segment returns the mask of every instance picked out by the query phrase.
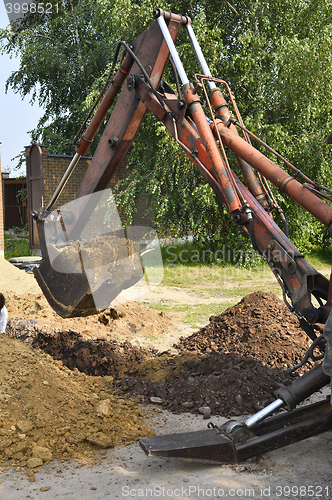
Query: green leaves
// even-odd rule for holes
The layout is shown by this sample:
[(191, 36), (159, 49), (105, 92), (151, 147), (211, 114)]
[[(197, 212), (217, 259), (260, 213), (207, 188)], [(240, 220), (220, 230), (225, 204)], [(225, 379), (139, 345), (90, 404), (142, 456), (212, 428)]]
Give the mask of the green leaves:
[[(199, 1), (158, 2), (158, 7), (191, 16), (195, 32), (212, 74), (229, 82), (247, 126), (312, 178), (330, 186), (331, 147), (324, 142), (332, 128), (332, 27), (331, 14), (332, 0), (205, 0)], [(150, 0), (76, 0), (62, 2), (59, 15), (37, 21), (33, 16), (15, 30), (8, 28), (0, 31), (0, 50), (4, 53), (21, 56), (20, 68), (7, 79), (7, 86), (24, 97), (30, 93), (44, 110), (44, 114), (32, 134), (33, 138), (49, 145), (49, 152), (72, 154), (72, 139), (103, 85), (110, 67), (116, 45), (120, 40), (131, 41), (151, 24), (155, 3)], [(201, 176), (165, 130), (153, 117), (147, 116), (136, 139), (130, 162), (129, 177), (124, 183), (126, 190), (117, 194), (124, 216), (129, 222), (137, 199), (144, 195), (149, 201), (149, 210), (156, 215), (156, 222), (161, 232), (175, 236), (191, 233), (197, 238), (224, 237), (221, 220), (228, 217)], [(275, 193), (291, 223), (291, 237), (305, 246), (321, 240), (318, 225), (295, 204)], [(179, 34), (176, 44), (189, 79), (201, 72), (184, 29)], [(175, 88), (172, 72), (167, 67), (164, 78)], [(228, 229), (234, 239), (238, 241), (238, 229)]]

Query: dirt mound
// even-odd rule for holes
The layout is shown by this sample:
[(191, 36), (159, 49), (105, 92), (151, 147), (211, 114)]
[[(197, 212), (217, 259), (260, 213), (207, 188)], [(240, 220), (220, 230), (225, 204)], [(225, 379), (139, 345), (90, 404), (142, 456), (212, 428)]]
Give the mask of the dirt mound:
[[(32, 320), (36, 326), (53, 328), (55, 324), (58, 330), (65, 331), (69, 330), (81, 333), (85, 338), (101, 338), (107, 340), (123, 340), (128, 339), (134, 342), (138, 342), (143, 345), (151, 345), (151, 338), (165, 336), (169, 331), (176, 330), (179, 324), (179, 320), (176, 316), (162, 312), (151, 310), (134, 302), (127, 302), (109, 308), (102, 313), (83, 318), (71, 318), (63, 319), (54, 312), (42, 294), (17, 294), (7, 293), (6, 298), (6, 303), (10, 320)], [(24, 328), (22, 322), (20, 328)]]
[(210, 408), (209, 415), (221, 415), (226, 417), (256, 412), (274, 400), (273, 392), (282, 385), (285, 378), (279, 370), (272, 370), (263, 365), (260, 361), (250, 358), (242, 358), (232, 353), (226, 355), (218, 353), (212, 353), (204, 356), (185, 354), (178, 356), (162, 355), (144, 362), (134, 372), (120, 380), (115, 380), (113, 384), (124, 392), (133, 396), (144, 396), (146, 403), (154, 402), (154, 398), (159, 398), (158, 403), (165, 409), (177, 412), (186, 412), (197, 413), (202, 412), (201, 408), (206, 407)]
[(284, 303), (272, 293), (259, 291), (245, 296), (239, 303), (217, 316), (211, 316), (209, 324), (187, 338), (182, 338), (175, 347), (181, 352), (194, 352), (200, 354), (205, 354), (213, 352), (221, 352), (225, 354), (232, 352), (244, 357), (250, 356), (260, 360), (268, 367), (286, 369), (300, 362), (311, 343), (310, 340), (300, 327), (298, 319), (292, 314)]
[(151, 403), (151, 397), (158, 397), (164, 409), (179, 412), (189, 411), (197, 414), (201, 406), (210, 406), (212, 414), (227, 416), (253, 412), (272, 401), (274, 391), (281, 386), (285, 378), (281, 371), (269, 369), (258, 359), (240, 357), (236, 354), (211, 353), (203, 356), (196, 353), (185, 353), (181, 355), (160, 354), (155, 350), (134, 346), (128, 341), (122, 342), (87, 339), (77, 332), (40, 328), (34, 321), (11, 320), (8, 329), (9, 334), (26, 343), (45, 352), (61, 362), (71, 370), (77, 369), (89, 375), (114, 377), (114, 387), (120, 390), (127, 395), (137, 397), (146, 403)]
[[(249, 295), (217, 317), (211, 317), (209, 324), (175, 346), (180, 351), (180, 355), (172, 355), (168, 352), (161, 354), (152, 349), (143, 349), (126, 342), (86, 337), (78, 332), (40, 328), (35, 322), (10, 321), (9, 333), (59, 359), (70, 369), (76, 368), (90, 375), (110, 375), (115, 378), (114, 385), (126, 394), (143, 398), (148, 404), (154, 396), (159, 398), (162, 406), (173, 411), (187, 411), (198, 413), (201, 406), (208, 406), (213, 414), (228, 416), (253, 412), (274, 400), (274, 391), (284, 383), (290, 383), (281, 370), (292, 366), (302, 358), (310, 343), (300, 328), (297, 319), (277, 297), (270, 293), (257, 292)], [(117, 311), (111, 310), (104, 317), (115, 315)]]
[(108, 448), (118, 444), (127, 443), (137, 440), (140, 436), (153, 434), (152, 429), (144, 423), (144, 419), (136, 401), (124, 399), (115, 394), (112, 384), (112, 377), (90, 377), (76, 370), (72, 371), (40, 350), (33, 350), (28, 346), (17, 340), (1, 334), (0, 403), (0, 462), (9, 461), (10, 465), (36, 467), (55, 458), (69, 458), (86, 459), (94, 455), (97, 449)]
[(71, 370), (77, 369), (87, 375), (100, 376), (112, 375), (113, 377), (120, 378), (132, 370), (147, 359), (156, 354), (157, 350), (141, 348), (133, 345), (129, 341), (119, 342), (114, 340), (94, 339), (89, 338), (75, 331), (40, 327), (36, 321), (28, 320), (9, 320), (7, 329), (7, 333), (11, 336), (35, 348), (41, 349), (53, 358), (62, 362), (65, 366)]

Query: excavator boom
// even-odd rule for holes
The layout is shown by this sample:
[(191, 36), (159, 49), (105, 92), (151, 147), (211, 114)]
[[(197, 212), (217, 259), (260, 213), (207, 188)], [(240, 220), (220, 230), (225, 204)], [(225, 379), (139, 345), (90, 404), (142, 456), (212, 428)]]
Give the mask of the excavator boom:
[[(33, 214), (37, 223), (43, 259), (41, 266), (35, 270), (35, 276), (51, 306), (63, 317), (82, 316), (104, 310), (122, 290), (132, 286), (144, 276), (145, 264), (137, 240), (121, 232), (121, 224), (115, 215), (110, 224), (110, 233), (103, 228), (98, 232), (96, 222), (105, 206), (109, 207), (108, 183), (131, 146), (146, 112), (150, 112), (162, 123), (179, 146), (193, 163), (233, 218), (234, 223), (241, 226), (250, 239), (256, 251), (266, 259), (282, 288), (285, 301), (298, 318), (305, 332), (323, 352), (325, 348), (324, 340), (317, 337), (312, 324), (326, 322), (326, 332), (332, 332), (331, 302), (332, 298), (331, 282), (312, 267), (289, 239), (286, 220), (267, 183), (271, 182), (322, 223), (332, 236), (332, 207), (316, 195), (329, 190), (305, 177), (306, 183), (302, 184), (297, 179), (301, 172), (285, 161), (296, 173), (290, 175), (252, 146), (249, 136), (253, 135), (245, 128), (228, 85), (224, 81), (212, 77), (194, 33), (190, 18), (156, 9), (154, 23), (131, 43), (119, 42), (126, 49), (119, 69), (89, 125), (82, 136), (76, 139), (76, 155), (46, 208)], [(140, 443), (146, 454), (186, 459), (223, 462), (238, 461), (331, 428), (331, 406), (327, 402), (302, 410), (295, 410), (289, 419), (284, 415), (265, 419), (283, 406), (290, 411), (299, 403), (330, 382), (332, 361), (325, 362), (298, 379), (288, 388), (278, 392), (276, 402), (243, 424), (230, 423), (218, 429), (213, 423), (207, 431), (143, 439)], [(56, 208), (57, 201), (80, 157), (86, 152), (118, 93), (118, 98), (74, 202), (64, 207)], [(196, 85), (189, 81), (175, 46), (175, 39), (181, 27), (185, 28), (203, 72), (195, 76)], [(167, 61), (171, 58), (181, 81), (181, 93), (162, 80)], [(98, 263), (89, 258), (90, 241), (108, 249)], [(244, 181), (234, 173), (228, 161), (226, 149), (234, 153)], [(283, 231), (271, 217), (271, 203), (278, 211), (283, 222)], [(226, 85), (235, 117), (231, 114), (220, 86)], [(203, 90), (204, 106), (198, 94)], [(109, 257), (113, 250), (116, 246), (116, 257)], [(330, 193), (323, 196), (330, 199)]]

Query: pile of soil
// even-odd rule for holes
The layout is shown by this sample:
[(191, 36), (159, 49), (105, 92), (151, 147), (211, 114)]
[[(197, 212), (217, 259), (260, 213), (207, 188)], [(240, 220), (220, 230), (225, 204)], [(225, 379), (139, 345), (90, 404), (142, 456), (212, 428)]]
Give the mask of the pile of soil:
[(72, 458), (86, 460), (94, 456), (97, 450), (113, 447), (114, 445), (133, 442), (142, 436), (153, 435), (153, 430), (145, 424), (143, 412), (139, 409), (138, 401), (124, 399), (115, 393), (112, 383), (113, 377), (91, 377), (77, 370), (70, 370), (48, 355), (6, 335), (1, 334), (0, 373), (0, 463), (9, 462), (11, 466), (35, 468), (55, 458)]
[[(182, 338), (176, 347), (180, 352), (194, 352), (198, 354), (205, 354), (213, 352), (234, 353), (244, 357), (250, 356), (260, 360), (266, 365), (272, 368), (286, 369), (297, 364), (303, 357), (312, 342), (302, 329), (296, 316), (292, 314), (284, 303), (272, 293), (258, 291), (244, 297), (239, 303), (217, 316), (211, 316), (208, 324), (192, 335), (186, 338)], [(309, 362), (309, 364), (297, 373), (302, 373), (314, 364)], [(321, 334), (321, 327), (316, 325), (317, 335)]]
[(129, 341), (121, 342), (86, 338), (77, 332), (41, 328), (34, 321), (10, 320), (8, 327), (8, 333), (23, 342), (42, 350), (71, 370), (78, 370), (88, 375), (101, 377), (110, 376), (114, 379), (113, 386), (127, 396), (134, 397), (148, 404), (153, 397), (158, 397), (163, 408), (176, 412), (186, 412), (199, 413), (201, 406), (209, 406), (212, 414), (229, 416), (255, 412), (273, 400), (273, 392), (284, 383), (285, 378), (280, 370), (267, 368), (260, 360), (241, 357), (234, 353), (223, 354), (214, 352), (204, 355), (193, 353), (184, 353), (180, 355), (172, 355), (168, 353), (160, 353), (156, 350), (133, 346)]
[(64, 365), (71, 370), (77, 369), (85, 374), (95, 376), (105, 376), (110, 375), (115, 378), (120, 379), (127, 373), (135, 369), (146, 360), (155, 355), (158, 351), (135, 346), (128, 341), (121, 342), (96, 338), (92, 339), (75, 331), (40, 327), (36, 321), (30, 320), (9, 320), (7, 330), (7, 334), (35, 348), (42, 350), (56, 360), (60, 360)]
[(164, 408), (179, 413), (184, 412), (199, 413), (229, 417), (256, 412), (274, 400), (273, 392), (284, 384), (285, 378), (280, 370), (272, 370), (263, 365), (261, 361), (251, 358), (242, 358), (233, 353), (226, 354), (212, 353), (204, 356), (185, 354), (177, 356), (162, 355), (141, 364), (134, 372), (120, 380), (114, 380), (114, 386), (133, 396), (143, 396), (146, 403), (156, 402)]
[[(176, 330), (179, 325), (179, 318), (169, 314), (149, 309), (134, 302), (122, 303), (109, 308), (102, 313), (82, 318), (78, 317), (63, 319), (52, 310), (42, 293), (29, 294), (7, 293), (6, 298), (9, 320), (8, 327), (13, 336), (29, 335), (29, 329), (35, 326), (39, 330), (45, 326), (53, 331), (68, 331), (79, 332), (85, 338), (123, 341), (127, 339), (133, 342), (137, 342), (147, 345), (152, 345), (149, 339), (165, 337), (168, 332)], [(17, 334), (13, 333), (17, 328)], [(55, 324), (57, 328), (53, 329)]]
[[(254, 412), (261, 409), (275, 399), (274, 392), (279, 386), (291, 383), (293, 376), (285, 376), (284, 371), (302, 360), (311, 342), (300, 327), (298, 320), (281, 300), (271, 293), (265, 293), (260, 291), (247, 295), (237, 304), (219, 315), (210, 317), (209, 324), (190, 336), (182, 339), (175, 347), (180, 355), (173, 357), (165, 355), (145, 362), (132, 373), (120, 381), (115, 381), (115, 386), (133, 395), (144, 395), (148, 401), (155, 397), (159, 398), (163, 407), (175, 411), (189, 411), (195, 413), (201, 412), (202, 407), (209, 407), (212, 413), (226, 417)], [(296, 372), (296, 376), (303, 373), (316, 364), (311, 361)]]
[[(126, 395), (138, 397), (148, 403), (156, 401), (164, 408), (177, 412), (189, 411), (197, 414), (202, 407), (209, 407), (212, 415), (231, 416), (255, 412), (268, 404), (275, 398), (274, 391), (283, 384), (290, 383), (291, 378), (285, 377), (283, 370), (292, 366), (301, 360), (309, 346), (310, 342), (300, 328), (296, 317), (291, 314), (283, 302), (271, 293), (256, 292), (245, 297), (237, 304), (218, 316), (211, 317), (209, 324), (187, 338), (183, 338), (174, 347), (180, 352), (177, 356), (168, 352), (160, 353), (153, 349), (145, 349), (132, 345), (129, 341), (121, 342), (99, 338), (88, 338), (83, 334), (73, 330), (42, 328), (34, 321), (13, 320), (9, 322), (8, 333), (44, 351), (71, 369), (77, 369), (89, 375), (114, 377), (114, 386)], [(113, 322), (121, 320), (121, 312), (112, 309), (105, 313), (105, 319), (118, 316)], [(312, 361), (302, 371), (313, 365)]]

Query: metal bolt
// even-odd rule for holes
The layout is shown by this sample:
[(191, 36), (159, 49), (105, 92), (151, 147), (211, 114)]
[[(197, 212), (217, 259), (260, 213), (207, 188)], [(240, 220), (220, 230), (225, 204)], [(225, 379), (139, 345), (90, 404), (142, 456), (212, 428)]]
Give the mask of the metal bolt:
[(110, 148), (115, 149), (118, 147), (120, 141), (119, 141), (118, 137), (114, 136), (114, 137), (108, 140), (108, 144)]

